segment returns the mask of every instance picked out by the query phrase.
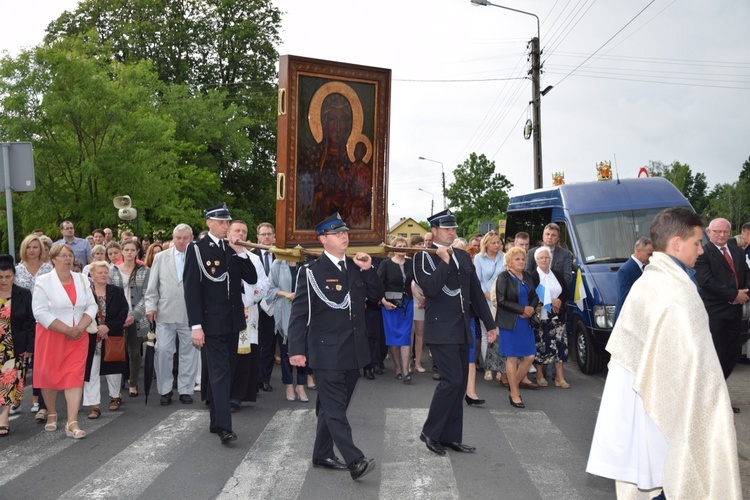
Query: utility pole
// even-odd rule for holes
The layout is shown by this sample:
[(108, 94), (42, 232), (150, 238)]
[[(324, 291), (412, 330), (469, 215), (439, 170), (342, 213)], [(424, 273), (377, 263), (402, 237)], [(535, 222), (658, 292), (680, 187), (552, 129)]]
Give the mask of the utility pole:
[(531, 68), (529, 72), (531, 76), (532, 84), (533, 127), (533, 145), (534, 167), (534, 189), (539, 189), (543, 187), (542, 147), (541, 128), (541, 92), (540, 88), (541, 66), (541, 56), (540, 51), (539, 38), (535, 37), (530, 41), (531, 53)]

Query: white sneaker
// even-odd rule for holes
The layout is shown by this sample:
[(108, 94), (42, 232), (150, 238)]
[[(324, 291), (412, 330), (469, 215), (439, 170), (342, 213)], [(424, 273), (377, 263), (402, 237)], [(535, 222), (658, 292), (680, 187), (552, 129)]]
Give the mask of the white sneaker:
[(10, 416), (11, 415), (15, 415), (18, 411), (19, 412), (21, 405), (21, 403), (20, 402), (18, 406), (11, 404), (9, 411)]
[(39, 403), (33, 403), (30, 409), (31, 414), (32, 413), (36, 413), (39, 411), (40, 407)]
[(194, 390), (196, 392), (200, 392), (201, 390), (201, 384), (196, 384)]
[(529, 368), (528, 373), (533, 374), (537, 373), (537, 370), (534, 365), (533, 365)]

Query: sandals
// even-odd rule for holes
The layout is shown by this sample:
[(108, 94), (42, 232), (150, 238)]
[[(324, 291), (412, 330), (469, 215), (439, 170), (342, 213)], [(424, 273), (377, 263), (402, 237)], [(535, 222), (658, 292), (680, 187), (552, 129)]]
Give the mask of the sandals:
[(563, 380), (561, 381), (555, 380), (555, 386), (564, 389), (568, 389), (571, 387), (569, 383), (567, 381)]
[(484, 373), (484, 377), (483, 377), (485, 381), (492, 381), (493, 378), (491, 370), (486, 370)]
[(8, 426), (0, 426), (0, 437), (4, 437), (9, 435), (10, 433), (10, 427)]
[(88, 419), (96, 419), (100, 418), (101, 414), (100, 408), (97, 406), (93, 406), (95, 407), (92, 407), (90, 412), (88, 415)]
[(65, 428), (66, 436), (71, 437), (74, 439), (81, 439), (86, 436), (86, 432), (79, 428), (70, 430), (70, 426), (74, 424), (78, 426), (78, 421), (73, 421), (66, 423)]
[[(44, 427), (44, 430), (48, 432), (53, 432), (57, 430), (57, 414), (48, 414), (47, 417), (47, 422)], [(54, 417), (54, 422), (49, 420)]]
[(121, 404), (121, 398), (117, 397), (119, 398), (112, 398), (110, 399), (109, 408), (110, 411), (115, 411), (119, 409)]
[(543, 378), (537, 378), (536, 381), (539, 387), (546, 387), (548, 386), (548, 382)]
[(40, 409), (36, 414), (34, 418), (36, 422), (40, 423), (46, 420), (48, 415), (47, 414), (47, 410), (45, 409)]
[(136, 397), (139, 395), (137, 386), (135, 387), (130, 387), (129, 390), (129, 397)]

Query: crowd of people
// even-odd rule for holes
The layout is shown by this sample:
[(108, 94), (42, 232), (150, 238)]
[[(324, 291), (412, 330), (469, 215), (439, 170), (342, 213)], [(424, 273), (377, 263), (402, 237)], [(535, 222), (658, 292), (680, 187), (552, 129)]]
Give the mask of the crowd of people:
[[(432, 359), (432, 378), (438, 382), (420, 438), (432, 453), (472, 453), (475, 448), (462, 442), (463, 407), (485, 404), (477, 393), (476, 374), (483, 371), (485, 381), (507, 387), (511, 407), (526, 408), (520, 390), (546, 387), (571, 388), (564, 376), (568, 353), (566, 310), (572, 278), (573, 253), (559, 245), (560, 227), (551, 222), (531, 249), (529, 234), (521, 232), (511, 238), (493, 231), (465, 239), (456, 237), (456, 218), (448, 209), (430, 217), (428, 234), (389, 240), (392, 252), (385, 260), (359, 252), (352, 258), (347, 255), (349, 228), (336, 212), (314, 227), (324, 251), (319, 258), (300, 264), (276, 258), (268, 248), (248, 249), (248, 224), (232, 219), (224, 203), (205, 211), (207, 229), (195, 239), (190, 225), (177, 224), (169, 241), (140, 240), (126, 230), (116, 242), (110, 229), (95, 229), (89, 238), (77, 238), (72, 221), (60, 224), (62, 238), (55, 242), (38, 230), (22, 239), (18, 263), (9, 255), (0, 255), (0, 437), (10, 435), (10, 415), (20, 412), (25, 393), (32, 392), (30, 410), (48, 433), (63, 427), (67, 436), (79, 440), (87, 435), (78, 420), (81, 406), (88, 408), (88, 420), (102, 417), (101, 376), (105, 377), (111, 411), (120, 411), (124, 388), (132, 399), (140, 396), (139, 380), (145, 341), (155, 337), (154, 372), (161, 405), (170, 405), (175, 388), (181, 404), (192, 404), (195, 390), (210, 407), (210, 429), (224, 444), (236, 440), (230, 416), (262, 392), (273, 392), (269, 377), (275, 363), (280, 365), (286, 401), (309, 403), (308, 390), (317, 390), (316, 411), (318, 426), (312, 462), (316, 467), (349, 470), (353, 479), (361, 478), (376, 466), (354, 445), (346, 411), (360, 373), (368, 380), (384, 374), (389, 357), (399, 384), (409, 385), (424, 368), (426, 351)], [(654, 223), (674, 239), (642, 238), (635, 242), (633, 257), (618, 272), (619, 296), (610, 351), (621, 369), (607, 384), (611, 394), (627, 393), (624, 400), (605, 393), (601, 410), (620, 415), (624, 404), (659, 416), (660, 405), (630, 395), (633, 373), (644, 368), (629, 353), (634, 346), (621, 338), (644, 322), (632, 304), (642, 301), (647, 284), (636, 284), (657, 250), (655, 269), (689, 290), (692, 325), (705, 322), (711, 336), (695, 331), (699, 342), (712, 341), (717, 357), (700, 370), (712, 373), (712, 388), (730, 375), (739, 357), (742, 305), (750, 300), (750, 249), (729, 243), (730, 222), (715, 218), (706, 230), (710, 243), (700, 246), (702, 222), (688, 213), (664, 211)], [(591, 470), (619, 480), (610, 470), (621, 457), (592, 454)], [(273, 224), (263, 222), (255, 229), (258, 242), (271, 246), (275, 237)], [(663, 443), (677, 436), (661, 428), (662, 439), (649, 452), (663, 462), (668, 452)], [(58, 393), (62, 391), (66, 409), (64, 427), (57, 407)], [(613, 444), (595, 436), (595, 446), (602, 454)], [(27, 370), (33, 370), (33, 391), (25, 389)], [(644, 482), (661, 487), (659, 474)], [(696, 312), (692, 302), (699, 299), (705, 307)], [(626, 300), (631, 288), (639, 290), (635, 299)], [(342, 452), (343, 461), (333, 454), (333, 443)], [(651, 338), (650, 325), (637, 335)], [(658, 338), (652, 349), (660, 349), (664, 339)], [(664, 391), (654, 384), (643, 391)], [(675, 277), (673, 261), (680, 270)]]

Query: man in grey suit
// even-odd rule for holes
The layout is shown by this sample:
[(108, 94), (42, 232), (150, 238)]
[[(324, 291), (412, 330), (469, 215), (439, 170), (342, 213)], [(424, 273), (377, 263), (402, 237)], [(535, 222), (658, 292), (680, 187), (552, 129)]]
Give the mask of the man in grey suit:
[[(554, 223), (548, 223), (544, 229), (542, 239), (545, 246), (549, 247), (552, 253), (552, 258), (550, 268), (561, 273), (565, 281), (565, 285), (569, 286), (572, 281), (572, 264), (573, 258), (572, 253), (568, 250), (559, 246), (558, 245), (560, 237), (560, 226)], [(536, 247), (528, 251), (527, 260), (526, 271), (530, 273), (536, 268), (536, 262), (534, 256)]]
[(173, 371), (173, 358), (176, 348), (176, 339), (179, 339), (179, 353), (177, 387), (180, 401), (185, 404), (193, 403), (192, 395), (200, 361), (200, 350), (195, 347), (191, 340), (191, 331), (188, 321), (182, 278), (185, 260), (185, 251), (193, 236), (191, 227), (186, 224), (178, 224), (173, 231), (173, 245), (156, 256), (152, 266), (145, 298), (148, 322), (156, 322), (155, 369), (157, 380), (157, 389), (161, 397), (160, 401), (162, 405), (169, 405), (172, 401)]

